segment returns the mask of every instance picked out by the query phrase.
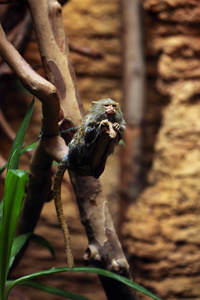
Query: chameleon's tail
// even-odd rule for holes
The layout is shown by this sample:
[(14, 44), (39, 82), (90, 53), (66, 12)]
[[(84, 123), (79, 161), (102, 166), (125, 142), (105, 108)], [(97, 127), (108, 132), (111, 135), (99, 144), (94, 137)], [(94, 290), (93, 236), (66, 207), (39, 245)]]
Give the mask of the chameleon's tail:
[(64, 214), (62, 206), (61, 197), (61, 189), (62, 179), (66, 169), (66, 162), (65, 158), (64, 158), (59, 165), (55, 174), (53, 186), (54, 199), (57, 215), (58, 220), (60, 225), (63, 232), (65, 245), (66, 252), (66, 256), (69, 268), (72, 270), (74, 266), (74, 259), (71, 251), (70, 242), (70, 237), (69, 230), (64, 218)]

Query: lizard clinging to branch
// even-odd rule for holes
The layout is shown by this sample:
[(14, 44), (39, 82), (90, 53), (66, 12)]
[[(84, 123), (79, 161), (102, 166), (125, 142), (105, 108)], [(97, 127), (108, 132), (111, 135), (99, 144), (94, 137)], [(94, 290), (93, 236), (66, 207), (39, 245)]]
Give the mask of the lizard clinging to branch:
[(118, 143), (122, 136), (125, 128), (125, 122), (120, 107), (118, 103), (108, 98), (109, 99), (103, 99), (99, 101), (93, 101), (88, 114), (83, 119), (83, 123), (72, 139), (68, 146), (69, 148), (67, 153), (59, 165), (54, 178), (54, 184), (53, 186), (55, 203), (58, 219), (64, 235), (66, 254), (69, 267), (72, 269), (74, 264), (73, 257), (70, 246), (70, 237), (68, 227), (65, 222), (64, 217), (61, 199), (61, 185), (63, 176), (66, 169), (70, 170), (82, 176), (93, 176), (97, 178), (101, 175), (104, 169), (107, 158), (114, 150), (115, 145)]

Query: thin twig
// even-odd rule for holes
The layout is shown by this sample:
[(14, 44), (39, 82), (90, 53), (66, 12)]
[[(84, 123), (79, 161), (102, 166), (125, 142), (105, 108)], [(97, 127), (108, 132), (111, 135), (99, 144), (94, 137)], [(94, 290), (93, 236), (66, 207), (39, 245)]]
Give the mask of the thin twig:
[(95, 49), (89, 48), (91, 47), (82, 46), (75, 44), (69, 43), (69, 49), (72, 51), (80, 54), (86, 56), (93, 58), (100, 59), (104, 57), (104, 54), (100, 51)]

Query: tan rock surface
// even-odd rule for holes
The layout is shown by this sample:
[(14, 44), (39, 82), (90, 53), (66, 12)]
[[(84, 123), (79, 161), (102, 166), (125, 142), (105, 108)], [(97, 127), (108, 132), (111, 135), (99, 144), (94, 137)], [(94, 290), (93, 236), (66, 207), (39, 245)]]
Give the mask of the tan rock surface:
[[(152, 164), (148, 177), (148, 186), (128, 211), (123, 229), (124, 245), (130, 256), (134, 277), (137, 281), (149, 288), (164, 300), (200, 299), (200, 256), (199, 252), (200, 240), (200, 222), (199, 215), (200, 207), (199, 203), (200, 191), (199, 185), (200, 177), (200, 146), (199, 142), (200, 132), (200, 80), (199, 65), (200, 57), (199, 53), (200, 37), (198, 30), (200, 19), (199, 17), (200, 5), (199, 1), (170, 1), (144, 0), (146, 28), (147, 78), (151, 80), (150, 90), (155, 90), (150, 95), (154, 98), (154, 102), (147, 93), (147, 111), (148, 115), (146, 127), (156, 125), (155, 120), (161, 118), (161, 124), (155, 141)], [(153, 145), (152, 134), (147, 139), (148, 145)], [(158, 106), (156, 110), (152, 104)], [(144, 149), (146, 144), (144, 139)]]

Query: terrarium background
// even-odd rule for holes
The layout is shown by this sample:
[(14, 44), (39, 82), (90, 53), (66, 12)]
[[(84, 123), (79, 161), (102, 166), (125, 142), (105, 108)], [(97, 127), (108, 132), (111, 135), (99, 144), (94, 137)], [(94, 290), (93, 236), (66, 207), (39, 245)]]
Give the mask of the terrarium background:
[[(199, 199), (200, 161), (199, 140), (200, 130), (200, 1), (170, 0), (147, 0), (143, 2), (144, 16), (144, 37), (146, 68), (146, 81), (147, 85), (143, 139), (143, 153), (144, 167), (147, 185), (141, 196), (131, 206), (126, 216), (125, 224), (121, 224), (122, 242), (133, 269), (134, 279), (154, 292), (163, 299), (173, 300), (184, 299), (200, 299), (200, 257), (199, 253), (200, 237)], [(106, 97), (122, 102), (123, 98), (122, 78), (123, 68), (123, 41), (121, 1), (71, 0), (63, 9), (64, 24), (69, 42), (97, 49), (104, 54), (103, 59), (93, 59), (72, 53), (72, 58), (75, 69), (79, 91), (86, 111), (90, 102)], [(56, 249), (56, 261), (52, 258), (49, 252), (41, 247), (31, 243), (25, 256), (13, 274), (18, 276), (54, 266), (63, 266), (65, 262), (64, 245), (61, 232), (58, 225), (53, 202), (45, 204), (36, 232), (46, 237)], [(62, 192), (62, 197), (67, 221), (70, 227), (73, 251), (77, 265), (82, 265), (82, 257), (87, 246), (87, 239), (80, 221), (73, 193), (66, 174)], [(61, 275), (45, 278), (42, 282), (82, 294), (96, 300), (106, 299), (96, 275)], [(119, 199), (118, 195), (121, 177), (120, 168), (120, 146), (110, 158), (101, 179), (109, 202), (111, 212), (116, 225), (119, 215)], [(1, 99), (1, 107), (12, 128), (16, 131), (32, 98), (30, 95), (15, 91), (17, 87), (9, 82), (9, 88), (5, 98)], [(41, 120), (41, 110), (40, 103), (36, 101), (33, 117), (26, 138), (26, 144), (34, 142), (39, 134)], [(25, 54), (26, 59), (42, 73), (41, 63), (36, 43), (31, 40)], [(61, 299), (27, 288), (18, 287), (19, 299)], [(0, 130), (0, 152), (7, 159), (12, 144)], [(21, 167), (28, 169), (29, 158), (24, 156), (21, 161)], [(3, 186), (1, 185), (1, 197), (3, 194)]]

